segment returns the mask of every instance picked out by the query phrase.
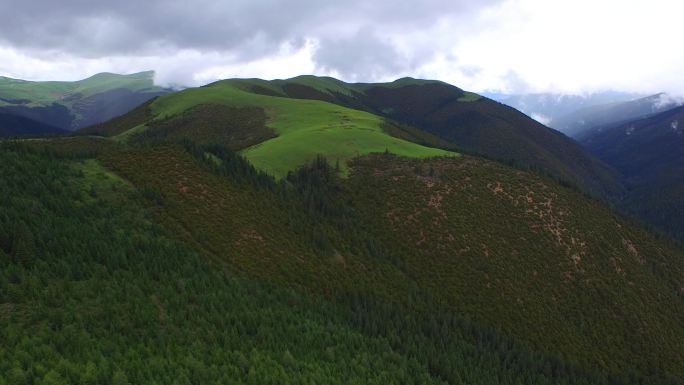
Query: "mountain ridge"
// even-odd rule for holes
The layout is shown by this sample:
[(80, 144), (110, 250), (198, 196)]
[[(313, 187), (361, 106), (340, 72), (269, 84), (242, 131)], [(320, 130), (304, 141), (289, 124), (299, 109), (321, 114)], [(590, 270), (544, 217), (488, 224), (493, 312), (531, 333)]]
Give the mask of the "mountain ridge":
[(672, 97), (664, 92), (628, 101), (597, 105), (577, 110), (569, 114), (555, 118), (550, 124), (556, 128), (581, 141), (584, 136), (591, 135), (592, 131), (602, 130), (616, 125), (634, 120), (641, 119), (675, 108), (683, 103), (682, 101)]
[(65, 81), (26, 81), (8, 78), (0, 79), (0, 112), (17, 115), (66, 130), (75, 130), (90, 125), (102, 122), (127, 112), (138, 105), (152, 98), (170, 92), (153, 84), (154, 74), (153, 70), (127, 75), (108, 73), (99, 73), (85, 79), (71, 82)]
[[(276, 100), (315, 100), (373, 114), (387, 120), (392, 126), (404, 125), (425, 133), (431, 139), (423, 138), (421, 144), (459, 152), (473, 153), (542, 170), (598, 196), (605, 197), (619, 193), (621, 189), (611, 170), (590, 155), (572, 140), (536, 122), (511, 108), (440, 81), (405, 78), (387, 83), (346, 83), (336, 79), (306, 75), (289, 79), (268, 81), (259, 79), (230, 79), (218, 81), (196, 89), (189, 89), (154, 101), (151, 105), (152, 110), (173, 100), (179, 100), (188, 95), (214, 95), (219, 104), (240, 105), (243, 99), (256, 100), (258, 95)], [(183, 106), (164, 113), (162, 117), (182, 113)], [(227, 96), (221, 96), (221, 92), (234, 93), (240, 89), (240, 95), (231, 99)], [(203, 103), (213, 103), (211, 97), (205, 97)], [(334, 153), (329, 159), (336, 160)], [(92, 128), (83, 132), (94, 132)]]
[[(450, 142), (458, 150), (485, 156), (502, 161), (512, 161), (524, 165), (536, 167), (600, 196), (618, 195), (621, 188), (611, 170), (594, 158), (572, 140), (542, 125), (513, 109), (440, 81), (406, 78), (388, 83), (349, 83), (348, 93), (321, 93), (319, 89), (286, 80), (275, 81), (285, 96), (308, 99), (317, 99), (371, 112), (398, 122), (419, 128)], [(254, 86), (263, 87), (264, 83), (260, 82)], [(347, 84), (338, 80), (338, 84)]]

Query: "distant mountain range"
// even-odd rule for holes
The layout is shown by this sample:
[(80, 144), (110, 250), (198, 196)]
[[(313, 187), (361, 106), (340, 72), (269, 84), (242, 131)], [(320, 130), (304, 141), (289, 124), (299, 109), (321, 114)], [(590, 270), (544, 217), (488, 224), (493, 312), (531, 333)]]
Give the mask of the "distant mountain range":
[(647, 117), (677, 107), (683, 103), (684, 99), (676, 98), (664, 93), (661, 93), (629, 101), (597, 105), (584, 108), (553, 119), (550, 123), (551, 126), (570, 136), (580, 139), (585, 136), (590, 135), (592, 130), (600, 130), (617, 124)]
[[(154, 72), (150, 71), (127, 75), (102, 73), (83, 80), (71, 82), (54, 81), (36, 82), (0, 77), (0, 114), (21, 116), (29, 120), (17, 121), (13, 123), (18, 125), (11, 128), (13, 135), (34, 134), (41, 128), (36, 123), (45, 125), (45, 132), (50, 132), (52, 126), (62, 130), (76, 130), (83, 127), (105, 121), (129, 111), (147, 100), (169, 92), (169, 90), (155, 86), (153, 80)], [(4, 131), (10, 131), (9, 127)]]
[(636, 119), (642, 118), (668, 110), (683, 104), (684, 99), (664, 93), (651, 95), (617, 92), (601, 92), (587, 95), (573, 95), (546, 93), (515, 95), (491, 94), (499, 101), (523, 112), (534, 119), (571, 137), (579, 138), (588, 131)]
[(580, 142), (595, 155), (619, 171), (629, 191), (621, 206), (639, 217), (684, 241), (684, 107), (680, 106), (648, 117), (586, 131), (579, 138)]
[(645, 96), (640, 94), (619, 92), (615, 91), (608, 91), (582, 95), (554, 93), (510, 94), (491, 94), (493, 99), (513, 107), (544, 124), (551, 127), (558, 129), (552, 122), (561, 117), (589, 107), (630, 101)]

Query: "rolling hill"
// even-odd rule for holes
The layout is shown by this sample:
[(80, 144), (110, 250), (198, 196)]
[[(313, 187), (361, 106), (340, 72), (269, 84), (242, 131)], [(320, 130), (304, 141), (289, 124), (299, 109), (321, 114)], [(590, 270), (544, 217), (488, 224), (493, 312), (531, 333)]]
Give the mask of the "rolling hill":
[[(541, 170), (597, 196), (608, 196), (618, 193), (621, 188), (610, 169), (589, 154), (574, 141), (544, 126), (511, 108), (442, 82), (404, 78), (391, 83), (369, 84), (348, 84), (332, 78), (302, 76), (291, 79), (268, 81), (256, 79), (235, 79), (222, 81), (160, 98), (149, 105), (149, 115), (129, 124), (88, 129), (83, 132), (110, 134), (117, 134), (150, 121), (170, 120), (183, 113), (193, 114), (189, 109), (208, 104), (216, 104), (234, 107), (264, 106), (270, 127), (275, 127), (276, 139), (243, 151), (258, 166), (274, 168), (271, 157), (286, 158), (292, 154), (301, 154), (301, 149), (289, 150), (300, 144), (308, 147), (310, 143), (300, 137), (315, 138), (305, 133), (296, 134), (291, 125), (308, 126), (320, 135), (330, 138), (331, 142), (315, 140), (317, 146), (331, 161), (342, 160), (357, 153), (345, 152), (343, 145), (338, 149), (338, 143), (348, 143), (352, 148), (359, 144), (350, 143), (349, 130), (338, 130), (336, 136), (323, 130), (326, 126), (338, 122), (348, 122), (356, 127), (376, 130), (376, 134), (366, 129), (370, 147), (358, 153), (382, 151), (385, 147), (391, 152), (407, 155), (413, 152), (398, 140), (402, 139), (431, 147), (460, 152), (479, 154), (487, 157)], [(369, 138), (382, 132), (398, 137), (391, 143)], [(337, 114), (332, 118), (322, 118), (318, 110)], [(309, 119), (301, 122), (292, 119), (288, 113)], [(303, 158), (294, 163), (301, 165)], [(282, 176), (284, 169), (277, 171)]]
[(678, 107), (673, 109), (648, 117), (589, 132), (581, 137), (581, 143), (601, 159), (619, 171), (629, 189), (625, 199), (620, 203), (622, 207), (648, 222), (684, 241), (684, 125), (684, 107)]
[(189, 139), (202, 144), (222, 144), (237, 150), (258, 168), (276, 177), (282, 177), (311, 161), (316, 155), (321, 154), (337, 164), (344, 172), (348, 159), (368, 153), (388, 151), (400, 155), (422, 157), (445, 156), (457, 156), (454, 152), (425, 146), (388, 134), (385, 128), (389, 123), (381, 117), (365, 112), (318, 100), (305, 100), (259, 94), (244, 89), (245, 81), (226, 81), (199, 88), (189, 89), (157, 99), (126, 115), (105, 124), (86, 128), (80, 132), (138, 138), (142, 140), (157, 138)]
[(0, 113), (16, 115), (65, 130), (74, 130), (105, 121), (129, 111), (145, 101), (168, 92), (168, 90), (153, 85), (153, 72), (142, 72), (130, 75), (120, 75), (108, 73), (102, 73), (83, 80), (72, 82), (61, 82), (57, 81), (35, 82), (0, 77)]

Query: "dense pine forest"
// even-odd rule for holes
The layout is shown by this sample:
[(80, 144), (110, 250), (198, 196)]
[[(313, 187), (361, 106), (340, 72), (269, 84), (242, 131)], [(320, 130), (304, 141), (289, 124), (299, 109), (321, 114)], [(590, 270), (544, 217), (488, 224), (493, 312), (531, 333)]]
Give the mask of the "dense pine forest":
[[(95, 139), (79, 138), (27, 143), (4, 143), (0, 149), (3, 202), (0, 207), (0, 384), (129, 384), (330, 383), (425, 384), (430, 383), (499, 384), (678, 384), (662, 367), (617, 371), (596, 362), (553, 354), (549, 349), (539, 349), (490, 322), (480, 322), (476, 312), (459, 313), (439, 291), (424, 289), (409, 262), (362, 226), (365, 206), (343, 203), (344, 183), (335, 176), (335, 167), (321, 158), (277, 183), (225, 147), (199, 147), (190, 143), (119, 146)], [(152, 179), (148, 185), (136, 185), (137, 179), (124, 164), (137, 161), (135, 154), (158, 157), (153, 166), (165, 167), (160, 153), (193, 164), (200, 184), (210, 180), (232, 186), (234, 196), (246, 191), (257, 204), (271, 201), (270, 213), (285, 217), (272, 219), (292, 241), (274, 246), (315, 257), (307, 271), (289, 271), (286, 260), (247, 261), (260, 255), (260, 249), (247, 243), (259, 233), (240, 234), (245, 247), (234, 250), (227, 261), (215, 248), (223, 235), (208, 232), (203, 238), (193, 235), (194, 229), (180, 230), (193, 212), (175, 212), (183, 205), (196, 211)], [(381, 274), (367, 281), (351, 264), (376, 263), (366, 275)], [(349, 264), (351, 272), (333, 270), (330, 264)], [(416, 171), (427, 176), (439, 172), (428, 167)], [(384, 281), (388, 277), (399, 278), (408, 271), (401, 282)], [(316, 271), (330, 282), (309, 275)], [(232, 208), (240, 227), (241, 214)], [(217, 186), (192, 185), (209, 190)], [(126, 181), (109, 170), (128, 176)], [(354, 255), (369, 256), (354, 262)], [(265, 220), (260, 231), (271, 226)]]

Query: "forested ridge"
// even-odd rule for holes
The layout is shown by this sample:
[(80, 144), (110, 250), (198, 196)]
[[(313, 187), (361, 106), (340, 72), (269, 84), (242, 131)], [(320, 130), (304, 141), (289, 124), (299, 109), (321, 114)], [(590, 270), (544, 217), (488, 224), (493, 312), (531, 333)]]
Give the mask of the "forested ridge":
[[(372, 229), (374, 218), (368, 198), (383, 190), (366, 179), (370, 175), (383, 175), (377, 182), (408, 172), (438, 181), (446, 170), (437, 163), (423, 160), (408, 166), (389, 154), (366, 158), (347, 181), (336, 176), (336, 169), (321, 158), (277, 183), (230, 150), (220, 146), (198, 146), (189, 142), (122, 145), (95, 138), (67, 138), (1, 145), (2, 174), (0, 216), (0, 384), (90, 384), (325, 383), (602, 384), (679, 384), (671, 366), (615, 370), (621, 365), (593, 362), (594, 352), (559, 354), (523, 338), (501, 323), (491, 321), (423, 283), (414, 262), (393, 248), (403, 244)], [(384, 171), (389, 163), (399, 165), (399, 171)], [(501, 306), (492, 301), (492, 312)]]

